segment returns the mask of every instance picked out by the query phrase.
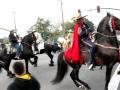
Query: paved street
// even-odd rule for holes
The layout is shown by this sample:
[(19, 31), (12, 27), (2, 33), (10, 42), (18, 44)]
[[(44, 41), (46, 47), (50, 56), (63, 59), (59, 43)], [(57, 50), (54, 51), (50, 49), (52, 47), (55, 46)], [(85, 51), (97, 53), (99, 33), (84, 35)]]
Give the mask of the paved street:
[[(74, 83), (73, 82), (69, 76), (71, 69), (71, 67), (68, 73), (61, 83), (56, 85), (52, 85), (50, 81), (54, 78), (56, 72), (57, 64), (56, 66), (57, 56), (59, 54), (55, 54), (54, 61), (55, 61), (55, 65), (54, 67), (50, 67), (48, 66), (49, 62), (49, 57), (45, 54), (41, 54), (43, 55), (39, 55), (39, 58), (38, 67), (34, 68), (31, 64), (29, 68), (29, 69), (32, 74), (38, 79), (41, 85), (41, 90), (80, 90), (79, 88), (75, 87)], [(79, 76), (81, 80), (83, 80), (89, 84), (91, 86), (92, 90), (104, 90), (105, 78), (105, 67), (103, 67), (103, 70), (99, 70), (98, 66), (94, 71), (92, 71), (88, 70), (86, 66), (83, 66), (80, 70)], [(6, 90), (7, 86), (14, 80), (10, 78), (9, 79), (6, 75), (6, 71), (5, 73), (4, 69), (2, 73), (0, 73), (0, 90)], [(12, 63), (16, 61), (13, 60), (11, 64), (10, 70), (11, 69), (12, 71)], [(113, 68), (115, 69), (117, 65)], [(118, 89), (119, 90), (120, 90), (120, 88)]]

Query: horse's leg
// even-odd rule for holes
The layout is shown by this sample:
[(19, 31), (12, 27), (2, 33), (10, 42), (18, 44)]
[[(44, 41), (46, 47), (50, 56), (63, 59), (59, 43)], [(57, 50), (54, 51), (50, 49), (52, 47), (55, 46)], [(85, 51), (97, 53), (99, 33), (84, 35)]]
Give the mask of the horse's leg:
[(5, 69), (7, 73), (7, 76), (11, 78), (15, 77), (15, 74), (14, 74), (10, 71), (8, 67), (9, 67), (8, 64), (5, 64), (5, 66), (2, 66), (4, 70)]
[[(75, 74), (76, 76), (76, 80), (84, 86), (86, 86), (84, 87), (88, 89), (86, 90), (90, 90), (91, 89), (89, 85), (83, 81), (79, 79), (79, 70), (81, 67), (81, 65), (78, 65), (74, 68), (76, 68)], [(80, 86), (79, 85), (79, 87), (80, 87)]]
[(38, 57), (34, 55), (33, 58), (34, 56), (34, 67), (38, 67), (37, 66)]
[(70, 76), (73, 81), (77, 87), (78, 87), (82, 86), (76, 81), (76, 74), (75, 76), (76, 70), (74, 68), (70, 74)]
[(105, 90), (108, 90), (108, 85), (110, 80), (111, 74), (113, 67), (115, 64), (116, 63), (113, 62), (109, 63), (106, 67), (106, 81), (105, 86)]
[(11, 59), (9, 59), (6, 63), (5, 68), (4, 68), (7, 72), (7, 76), (9, 76), (11, 78), (15, 76), (16, 75), (12, 73), (9, 69), (10, 63), (11, 63)]
[(38, 67), (37, 66), (38, 57), (34, 55), (32, 56), (34, 59), (34, 60), (33, 62), (30, 58), (29, 61), (33, 66), (34, 64), (34, 67)]
[(51, 59), (50, 62), (49, 66), (54, 66), (53, 55), (52, 56), (51, 52), (46, 52), (46, 53), (50, 58)]
[(25, 59), (26, 69), (26, 73), (29, 73), (28, 66), (28, 60), (30, 59)]

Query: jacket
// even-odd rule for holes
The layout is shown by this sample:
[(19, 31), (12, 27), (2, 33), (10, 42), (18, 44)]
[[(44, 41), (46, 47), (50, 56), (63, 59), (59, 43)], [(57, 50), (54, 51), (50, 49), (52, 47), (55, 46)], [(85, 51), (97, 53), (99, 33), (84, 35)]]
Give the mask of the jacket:
[(12, 82), (14, 83), (12, 83), (8, 86), (7, 90), (40, 90), (40, 84), (39, 83), (34, 77), (27, 74), (28, 75), (24, 75), (24, 76), (17, 78), (19, 77), (15, 78), (16, 79)]

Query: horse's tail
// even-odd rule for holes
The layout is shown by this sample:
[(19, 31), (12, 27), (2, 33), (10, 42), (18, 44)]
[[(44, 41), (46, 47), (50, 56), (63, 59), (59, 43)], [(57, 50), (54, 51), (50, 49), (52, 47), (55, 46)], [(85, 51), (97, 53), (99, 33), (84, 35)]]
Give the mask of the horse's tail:
[(63, 56), (64, 52), (63, 52), (58, 55), (57, 66), (57, 72), (55, 77), (53, 81), (51, 82), (54, 84), (60, 83), (63, 79), (65, 75), (66, 75), (68, 71), (68, 67), (63, 58)]

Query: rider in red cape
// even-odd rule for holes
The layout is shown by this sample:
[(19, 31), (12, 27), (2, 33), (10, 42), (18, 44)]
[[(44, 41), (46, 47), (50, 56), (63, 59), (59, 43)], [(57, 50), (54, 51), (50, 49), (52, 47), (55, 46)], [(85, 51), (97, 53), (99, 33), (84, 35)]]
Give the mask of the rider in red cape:
[(76, 20), (76, 22), (74, 26), (73, 40), (72, 46), (66, 50), (64, 52), (64, 56), (65, 60), (66, 60), (71, 63), (76, 63), (74, 64), (78, 63), (82, 64), (83, 63), (83, 59), (81, 54), (80, 51), (80, 41), (79, 34), (81, 31), (80, 32), (81, 29), (80, 28), (83, 24), (83, 19), (82, 21), (83, 16), (82, 18), (80, 13), (79, 11), (76, 17), (74, 17), (72, 18)]

